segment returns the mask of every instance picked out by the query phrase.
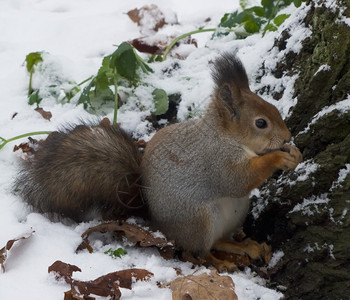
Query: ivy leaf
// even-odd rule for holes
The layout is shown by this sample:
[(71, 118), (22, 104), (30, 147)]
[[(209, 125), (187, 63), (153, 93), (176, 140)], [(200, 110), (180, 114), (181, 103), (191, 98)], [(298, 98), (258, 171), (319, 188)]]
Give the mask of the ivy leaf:
[(274, 24), (278, 27), (291, 15), (289, 14), (281, 14), (277, 16), (273, 19)]
[(42, 54), (44, 52), (32, 52), (27, 55), (25, 60), (26, 62), (26, 67), (29, 73), (33, 72), (34, 70), (34, 66), (38, 65), (39, 63), (43, 61)]
[(166, 113), (169, 107), (169, 103), (167, 94), (166, 93), (163, 89), (155, 89), (152, 94), (153, 96), (153, 97), (155, 108), (154, 114), (157, 115), (161, 115)]

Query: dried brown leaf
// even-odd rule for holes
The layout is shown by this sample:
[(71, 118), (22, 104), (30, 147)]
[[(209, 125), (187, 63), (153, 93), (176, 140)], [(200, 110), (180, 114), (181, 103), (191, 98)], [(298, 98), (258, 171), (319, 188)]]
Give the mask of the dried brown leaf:
[(65, 292), (64, 300), (91, 300), (96, 299), (88, 295), (92, 294), (105, 297), (109, 296), (112, 299), (120, 299), (121, 295), (119, 287), (131, 289), (133, 281), (133, 279), (142, 281), (149, 280), (154, 274), (144, 269), (130, 269), (113, 272), (102, 276), (90, 281), (82, 281), (73, 279), (72, 276), (73, 272), (82, 270), (79, 267), (59, 261), (57, 261), (48, 268), (48, 272), (56, 272), (56, 280), (62, 278), (71, 285), (71, 290)]
[[(139, 51), (146, 53), (159, 55), (163, 54), (166, 49), (171, 42), (175, 39), (175, 36), (164, 36), (162, 35), (157, 38), (153, 36), (151, 38), (147, 36), (143, 37), (137, 38), (129, 42)], [(197, 41), (189, 36), (180, 40), (180, 41), (175, 44), (171, 52), (173, 56), (176, 56), (182, 59), (185, 59), (178, 53), (176, 53), (176, 48), (181, 44), (186, 44), (193, 45), (197, 48), (198, 46)]]
[(0, 263), (2, 271), (5, 272), (5, 268), (4, 265), (7, 258), (8, 251), (11, 249), (14, 243), (20, 240), (27, 239), (31, 237), (34, 233), (34, 231), (33, 231), (28, 234), (24, 236), (14, 239), (8, 241), (5, 246), (1, 249), (0, 250)]
[(49, 120), (52, 118), (52, 113), (48, 111), (46, 111), (39, 107), (38, 107), (34, 109), (36, 110), (34, 111), (37, 111), (44, 119)]
[(64, 295), (64, 300), (95, 300), (96, 298), (94, 297), (83, 295), (80, 294), (72, 288), (71, 290), (65, 292)]
[(180, 300), (189, 299), (195, 300), (210, 299), (227, 299), (234, 300), (238, 299), (238, 298), (234, 290), (234, 284), (231, 277), (227, 276), (220, 276), (215, 270), (211, 270), (210, 274), (204, 273), (200, 275), (193, 274), (188, 276), (178, 278), (173, 281), (169, 284), (170, 288), (172, 291), (172, 300)]
[(270, 246), (265, 243), (259, 243), (249, 238), (246, 238), (240, 241), (232, 240), (220, 240), (214, 245), (212, 253), (214, 257), (224, 262), (234, 263), (236, 266), (243, 267), (250, 265), (265, 263), (266, 264), (270, 261), (272, 254), (271, 246)]
[(146, 38), (140, 37), (142, 38), (137, 38), (135, 39), (130, 42), (134, 48), (135, 48), (140, 52), (152, 54), (157, 54), (159, 55), (163, 53), (166, 48), (168, 43), (163, 43), (159, 42), (153, 43), (149, 43)]
[(128, 12), (127, 14), (133, 22), (137, 23), (140, 28), (141, 32), (145, 33), (146, 32), (154, 31), (156, 32), (166, 24), (165, 17), (162, 11), (156, 5), (152, 4), (150, 5), (146, 5), (142, 7), (139, 9), (136, 8)]
[(37, 140), (30, 137), (27, 139), (30, 140), (26, 143), (22, 143), (19, 145), (15, 145), (13, 151), (14, 152), (21, 150), (24, 155), (20, 157), (24, 160), (30, 160), (35, 154), (38, 148), (38, 145), (44, 140)]
[(111, 232), (116, 233), (117, 236), (124, 237), (129, 241), (141, 247), (156, 247), (164, 258), (172, 258), (173, 256), (174, 247), (163, 237), (157, 237), (151, 232), (135, 224), (131, 224), (124, 222), (113, 221), (111, 222), (105, 223), (92, 227), (85, 231), (82, 235), (83, 241), (78, 247), (77, 251), (85, 249), (92, 249), (89, 243), (88, 238), (91, 233), (96, 232), (102, 232), (100, 233)]
[(71, 283), (72, 281), (72, 274), (77, 271), (81, 272), (81, 269), (78, 267), (77, 266), (66, 263), (63, 262), (58, 260), (59, 261), (55, 261), (48, 269), (48, 272), (55, 272), (56, 274), (56, 279), (63, 278), (67, 283)]
[(213, 250), (212, 253), (215, 257), (223, 261), (227, 261), (233, 263), (237, 266), (243, 268), (241, 267), (245, 267), (251, 264), (252, 262), (248, 255), (242, 255), (231, 253), (229, 253), (222, 251)]

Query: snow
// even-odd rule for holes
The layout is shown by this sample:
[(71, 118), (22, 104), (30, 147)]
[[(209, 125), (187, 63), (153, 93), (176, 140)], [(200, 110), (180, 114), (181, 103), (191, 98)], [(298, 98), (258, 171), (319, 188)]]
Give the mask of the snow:
[(295, 205), (294, 208), (288, 213), (300, 212), (303, 214), (301, 215), (306, 215), (310, 216), (314, 215), (314, 211), (318, 212), (319, 214), (319, 206), (322, 205), (328, 204), (330, 200), (327, 193), (323, 194), (319, 195), (321, 196), (312, 196), (308, 199), (304, 199), (302, 203)]
[(279, 251), (274, 252), (272, 257), (271, 260), (268, 265), (268, 269), (270, 269), (274, 268), (277, 264), (282, 258), (285, 255), (283, 251), (281, 250), (277, 250)]
[(311, 121), (304, 130), (297, 134), (302, 134), (307, 133), (310, 129), (311, 125), (313, 125), (318, 120), (324, 116), (334, 111), (338, 111), (339, 115), (340, 114), (344, 113), (350, 110), (350, 95), (347, 95), (347, 98), (332, 105), (328, 106), (325, 107), (314, 116), (313, 117)]
[(343, 168), (339, 170), (338, 179), (332, 183), (332, 185), (330, 189), (330, 191), (332, 191), (338, 187), (343, 185), (342, 184), (342, 183), (350, 173), (350, 164), (345, 164), (344, 168)]
[[(1, 0), (0, 5), (0, 85), (1, 89), (0, 136), (10, 138), (27, 132), (56, 130), (65, 124), (94, 119), (81, 105), (77, 106), (73, 103), (60, 104), (47, 94), (40, 105), (53, 114), (51, 121), (45, 120), (27, 104), (27, 91), (29, 78), (23, 63), (27, 54), (36, 51), (47, 51), (47, 76), (34, 78), (33, 86), (48, 86), (52, 80), (51, 76), (80, 82), (96, 73), (104, 56), (113, 52), (116, 44), (140, 37), (139, 28), (127, 17), (126, 12), (150, 3), (145, 0), (116, 1), (110, 0), (99, 1), (87, 0)], [(13, 194), (11, 186), (20, 164), (19, 154), (12, 151), (14, 145), (27, 139), (6, 144), (0, 151), (0, 226), (0, 249), (10, 240), (36, 231), (31, 238), (16, 242), (8, 254), (8, 258), (5, 264), (6, 272), (0, 275), (0, 300), (7, 300), (24, 297), (28, 299), (38, 299), (38, 295), (43, 295), (47, 299), (62, 299), (64, 291), (68, 290), (68, 284), (56, 281), (46, 270), (54, 261), (59, 260), (79, 266), (83, 271), (74, 274), (75, 278), (89, 280), (113, 271), (134, 267), (145, 268), (155, 274), (151, 281), (135, 283), (132, 290), (122, 289), (123, 299), (168, 299), (172, 299), (170, 290), (157, 288), (157, 282), (166, 283), (177, 277), (174, 267), (181, 269), (184, 275), (194, 273), (190, 264), (174, 260), (164, 261), (155, 250), (139, 249), (116, 240), (105, 245), (99, 240), (93, 242), (94, 253), (81, 252), (77, 254), (75, 250), (81, 241), (81, 235), (88, 227), (96, 225), (96, 221), (76, 225), (50, 222), (46, 217), (33, 212), (21, 199)], [(288, 115), (289, 110), (297, 101), (291, 97), (296, 76), (284, 76), (278, 80), (268, 73), (259, 84), (255, 81), (263, 61), (267, 70), (271, 70), (283, 53), (277, 53), (275, 49), (270, 51), (276, 37), (281, 31), (289, 27), (295, 39), (284, 51), (299, 51), (301, 42), (311, 33), (299, 24), (303, 14), (293, 10), (292, 15), (275, 33), (267, 33), (263, 39), (259, 34), (243, 40), (234, 40), (232, 34), (216, 41), (210, 40), (211, 33), (196, 34), (199, 47), (183, 46), (181, 53), (189, 56), (183, 61), (169, 57), (166, 61), (152, 65), (155, 72), (145, 80), (170, 93), (180, 92), (182, 96), (178, 114), (180, 120), (188, 119), (188, 107), (192, 108), (191, 114), (195, 117), (201, 116), (209, 101), (212, 88), (209, 62), (221, 52), (228, 51), (237, 53), (247, 70), (252, 90), (257, 90), (266, 84), (275, 87), (285, 87), (284, 97), (277, 103), (267, 92), (263, 96), (266, 100), (276, 105), (284, 117)], [(177, 14), (179, 24), (170, 25), (160, 30), (158, 35), (177, 35), (197, 29), (201, 26), (211, 28), (217, 25), (224, 13), (234, 11), (240, 1), (222, 0), (219, 5), (215, 2), (172, 0), (167, 1), (153, 0), (165, 14), (167, 18), (173, 19), (173, 11)], [(125, 129), (134, 133), (135, 137), (149, 140), (152, 136), (150, 124), (145, 118), (153, 107), (146, 87), (140, 87), (135, 92), (130, 101), (119, 109), (118, 120)], [(278, 299), (282, 296), (279, 292), (266, 288), (263, 280), (248, 269), (230, 275), (233, 279), (239, 299)], [(128, 254), (119, 259), (114, 259), (104, 253), (108, 248), (125, 248)], [(168, 76), (161, 71), (170, 67), (177, 62), (181, 67)], [(137, 101), (142, 101), (143, 110), (138, 108)], [(112, 118), (112, 112), (107, 112), (107, 117)], [(254, 5), (260, 1), (249, 1)], [(208, 18), (212, 19), (207, 23), (203, 22)], [(35, 138), (46, 138), (42, 135)]]
[(302, 161), (304, 162), (299, 163), (295, 170), (295, 171), (298, 175), (298, 176), (295, 181), (290, 181), (287, 183), (291, 186), (295, 185), (298, 182), (307, 180), (310, 176), (312, 174), (316, 172), (319, 167), (319, 164), (315, 163), (310, 159), (311, 160)]

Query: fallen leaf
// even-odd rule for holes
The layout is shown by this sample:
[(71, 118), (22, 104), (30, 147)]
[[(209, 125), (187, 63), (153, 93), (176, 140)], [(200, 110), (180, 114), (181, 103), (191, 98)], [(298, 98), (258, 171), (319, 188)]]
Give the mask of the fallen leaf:
[[(135, 48), (141, 52), (152, 54), (159, 55), (163, 54), (166, 49), (171, 42), (175, 39), (175, 36), (155, 35), (157, 36), (151, 35), (153, 36), (148, 36), (136, 38), (129, 43)], [(178, 41), (174, 46), (171, 52), (173, 55), (181, 58), (181, 54), (176, 53), (176, 48), (181, 44), (187, 44), (193, 45), (197, 48), (198, 47), (196, 39), (194, 39), (189, 36)]]
[(30, 160), (35, 154), (38, 148), (38, 147), (43, 140), (37, 140), (30, 137), (27, 139), (30, 140), (26, 143), (22, 143), (19, 145), (15, 145), (13, 149), (13, 152), (15, 152), (19, 150), (22, 150), (22, 152), (24, 155), (20, 157), (24, 160)]
[(169, 20), (165, 15), (154, 3), (150, 5), (146, 5), (138, 9), (136, 8), (128, 12), (127, 14), (133, 22), (137, 23), (140, 28), (141, 33), (145, 34), (149, 34), (157, 31), (165, 25), (168, 24), (178, 24), (176, 15), (173, 15)]
[(38, 107), (34, 109), (36, 110), (34, 111), (36, 111), (40, 114), (41, 114), (44, 119), (49, 120), (52, 118), (52, 113), (48, 111), (46, 111), (39, 107)]
[(249, 238), (241, 239), (242, 234), (237, 237), (238, 241), (236, 240), (228, 240), (218, 241), (214, 246), (211, 252), (213, 255), (215, 257), (222, 261), (226, 261), (232, 263), (241, 268), (249, 265), (253, 265), (257, 264), (261, 266), (262, 263), (266, 264), (270, 261), (272, 254), (271, 247), (264, 242), (263, 243), (259, 243)]
[(158, 40), (158, 41), (153, 39), (151, 40), (147, 37), (139, 37), (141, 38), (136, 38), (130, 42), (134, 48), (135, 48), (140, 52), (152, 54), (157, 54), (159, 55), (163, 53), (171, 41), (171, 39), (167, 38), (163, 40)]
[(200, 275), (196, 275), (194, 274), (178, 278), (173, 281), (168, 285), (172, 291), (172, 300), (187, 300), (191, 299), (193, 300), (212, 299), (227, 299), (234, 300), (238, 299), (238, 298), (234, 290), (234, 284), (231, 277), (227, 276), (220, 276), (215, 270), (211, 270), (210, 274), (204, 273)]
[(34, 233), (34, 231), (33, 231), (28, 234), (24, 236), (14, 239), (8, 241), (5, 246), (1, 249), (0, 250), (0, 263), (2, 271), (5, 272), (5, 269), (4, 264), (7, 258), (8, 251), (11, 249), (14, 243), (20, 240), (27, 239), (31, 237)]
[(148, 231), (140, 226), (135, 224), (131, 224), (126, 222), (113, 221), (111, 222), (103, 223), (88, 229), (82, 234), (83, 242), (78, 246), (77, 251), (85, 249), (92, 250), (88, 240), (89, 235), (94, 232), (99, 232), (103, 233), (110, 232), (116, 233), (116, 235), (120, 237), (125, 237), (129, 241), (135, 244), (140, 247), (156, 247), (162, 256), (167, 259), (173, 258), (174, 254), (174, 246), (170, 243), (169, 243), (165, 237), (159, 237), (155, 236), (153, 232)]
[(77, 266), (66, 263), (63, 262), (58, 260), (59, 261), (55, 261), (48, 269), (48, 272), (55, 272), (56, 274), (56, 279), (63, 278), (67, 283), (71, 283), (72, 281), (72, 276), (73, 272), (77, 272), (75, 271), (81, 272), (81, 269), (78, 267)]
[(243, 268), (250, 265), (252, 262), (248, 255), (241, 255), (232, 253), (228, 253), (223, 251), (211, 250), (212, 254), (217, 258), (223, 261), (226, 261), (234, 263), (237, 267)]
[[(83, 295), (80, 294), (72, 288), (71, 290), (65, 292), (64, 295), (64, 300), (95, 300), (96, 298), (94, 297)], [(119, 298), (114, 298), (117, 299)]]
[(86, 300), (87, 299), (91, 300), (96, 298), (88, 296), (91, 294), (105, 297), (109, 296), (113, 299), (120, 299), (121, 295), (119, 287), (131, 289), (132, 287), (133, 280), (140, 281), (150, 280), (153, 275), (154, 274), (144, 269), (130, 269), (113, 272), (107, 274), (99, 277), (97, 279), (89, 281), (82, 281), (73, 279), (72, 276), (73, 272), (82, 270), (79, 267), (65, 263), (60, 261), (56, 261), (48, 268), (48, 272), (55, 272), (57, 281), (62, 278), (71, 285), (71, 290), (65, 292), (64, 300), (69, 300), (73, 299), (77, 300), (82, 299)]

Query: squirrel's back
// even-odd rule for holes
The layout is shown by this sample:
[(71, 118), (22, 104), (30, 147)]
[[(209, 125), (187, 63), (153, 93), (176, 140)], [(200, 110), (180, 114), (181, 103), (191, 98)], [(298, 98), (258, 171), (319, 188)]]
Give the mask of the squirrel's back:
[(105, 218), (114, 218), (123, 215), (129, 207), (138, 207), (143, 204), (140, 192), (140, 172), (141, 154), (131, 138), (118, 126), (114, 126), (101, 122), (99, 126), (80, 125), (51, 133), (46, 140), (41, 143), (32, 161), (26, 162), (15, 183), (15, 188), (27, 202), (33, 206), (35, 210), (53, 216), (54, 213), (78, 221), (86, 220), (97, 214), (101, 214)]

